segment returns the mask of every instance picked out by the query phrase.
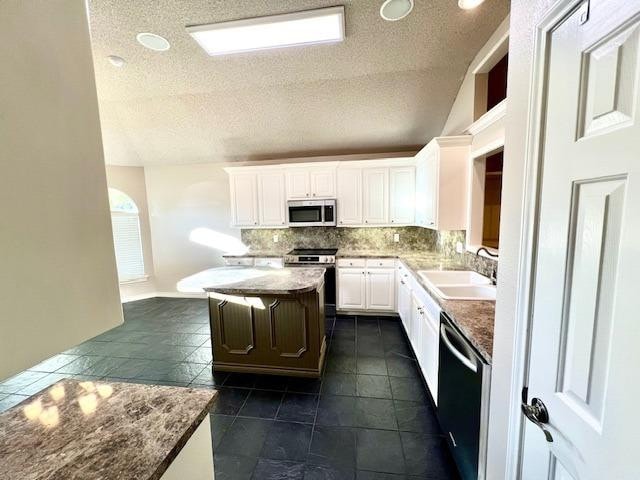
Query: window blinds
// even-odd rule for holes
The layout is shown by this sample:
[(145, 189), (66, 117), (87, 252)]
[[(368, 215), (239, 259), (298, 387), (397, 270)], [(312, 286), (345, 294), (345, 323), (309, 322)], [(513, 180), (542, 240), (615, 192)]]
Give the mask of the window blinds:
[(116, 260), (119, 279), (121, 282), (140, 278), (144, 276), (144, 265), (139, 220), (138, 214), (112, 213), (112, 221)]

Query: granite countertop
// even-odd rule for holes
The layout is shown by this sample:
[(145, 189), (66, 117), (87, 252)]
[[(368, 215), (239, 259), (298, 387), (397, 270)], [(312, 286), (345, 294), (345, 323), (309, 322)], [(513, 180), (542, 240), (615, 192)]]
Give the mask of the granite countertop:
[[(494, 325), (495, 313), (495, 301), (448, 300), (441, 299), (417, 273), (420, 270), (466, 270), (470, 268), (459, 260), (449, 258), (435, 252), (415, 253), (407, 253), (399, 250), (367, 249), (339, 249), (335, 258), (396, 258), (402, 261), (417, 281), (434, 299), (481, 355), (486, 362), (491, 363), (492, 359)], [(283, 256), (272, 250), (271, 252), (254, 252), (244, 255), (248, 257), (273, 256)]]
[(396, 258), (402, 261), (418, 283), (427, 291), (476, 349), (487, 363), (491, 364), (492, 358), (495, 311), (495, 301), (446, 300), (441, 299), (418, 274), (418, 270), (468, 270), (468, 266), (458, 260), (444, 257), (436, 253), (424, 253), (408, 254), (396, 251), (356, 250), (340, 250), (336, 255), (341, 258), (365, 258), (369, 257), (382, 258)]
[(222, 294), (250, 296), (263, 295), (275, 295), (305, 293), (319, 288), (324, 281), (325, 268), (317, 267), (308, 268), (304, 267), (275, 268), (261, 267), (230, 266), (209, 269), (198, 273), (181, 281), (179, 285), (180, 291), (193, 293), (214, 292)]
[(222, 257), (225, 258), (283, 258), (288, 252), (288, 250), (275, 250), (262, 251), (258, 250), (253, 250), (244, 254), (223, 254)]
[(208, 413), (217, 393), (211, 390), (122, 383), (80, 381), (65, 379), (35, 395), (0, 415), (0, 479), (34, 480), (39, 479), (90, 480), (129, 479), (134, 480), (155, 480), (162, 476)]

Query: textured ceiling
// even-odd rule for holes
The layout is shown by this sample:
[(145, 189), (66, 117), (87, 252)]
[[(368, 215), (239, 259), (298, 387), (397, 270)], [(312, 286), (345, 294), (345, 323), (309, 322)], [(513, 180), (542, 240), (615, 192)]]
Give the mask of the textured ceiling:
[[(412, 14), (400, 22), (385, 22), (378, 13), (382, 0), (297, 0), (89, 0), (91, 30), (106, 160), (108, 164), (139, 165), (231, 161), (333, 154), (409, 150), (424, 144), (441, 131), (466, 69), (474, 56), (508, 13), (508, 0), (488, 0), (474, 11), (460, 11), (455, 0), (416, 0)], [(209, 57), (185, 31), (185, 26), (331, 6), (344, 3), (346, 11), (346, 40), (339, 44), (311, 46), (216, 57)], [(165, 52), (153, 52), (136, 43), (135, 34), (148, 31), (168, 38), (172, 48)], [(118, 54), (128, 62), (123, 68), (114, 68), (105, 57)]]

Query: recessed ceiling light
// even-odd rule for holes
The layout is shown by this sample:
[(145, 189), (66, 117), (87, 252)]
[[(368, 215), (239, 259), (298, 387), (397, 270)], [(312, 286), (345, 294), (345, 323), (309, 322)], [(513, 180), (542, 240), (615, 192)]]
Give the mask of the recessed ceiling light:
[(339, 42), (344, 40), (345, 33), (344, 26), (344, 6), (340, 6), (293, 13), (246, 19), (212, 24), (187, 27), (187, 31), (210, 56), (303, 45)]
[(458, 0), (458, 6), (463, 9), (467, 10), (475, 8), (484, 2), (486, 0)]
[(152, 50), (157, 51), (165, 51), (170, 48), (170, 44), (165, 38), (155, 34), (151, 33), (139, 33), (136, 37), (137, 41), (142, 45)]
[(414, 4), (413, 0), (386, 0), (382, 5), (380, 9), (380, 14), (382, 18), (388, 21), (397, 21), (403, 19), (412, 11)]
[(114, 55), (109, 55), (107, 58), (112, 65), (116, 67), (122, 67), (126, 63), (124, 59), (121, 57)]

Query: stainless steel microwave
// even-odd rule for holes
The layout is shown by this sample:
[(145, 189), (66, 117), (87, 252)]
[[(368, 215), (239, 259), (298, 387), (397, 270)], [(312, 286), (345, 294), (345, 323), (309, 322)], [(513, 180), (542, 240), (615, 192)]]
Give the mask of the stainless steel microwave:
[(336, 226), (336, 199), (327, 199), (325, 200), (314, 200), (288, 201), (287, 206), (287, 222), (290, 227), (323, 226)]

